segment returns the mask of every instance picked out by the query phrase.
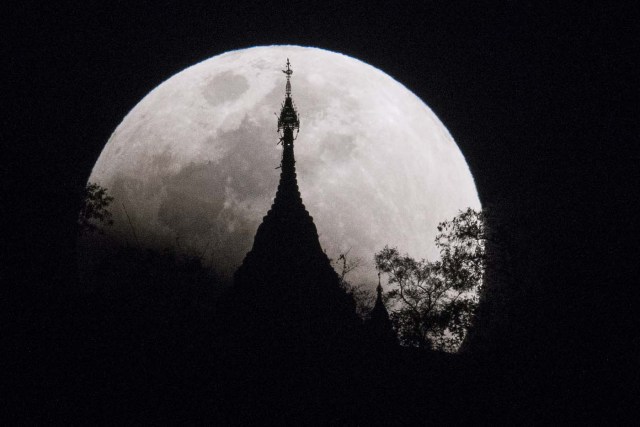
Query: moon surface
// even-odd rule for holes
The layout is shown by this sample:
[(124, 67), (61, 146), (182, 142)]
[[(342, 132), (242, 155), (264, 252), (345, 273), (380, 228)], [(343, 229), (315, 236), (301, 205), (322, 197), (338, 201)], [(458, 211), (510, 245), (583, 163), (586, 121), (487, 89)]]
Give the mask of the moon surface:
[(151, 91), (128, 114), (112, 134), (93, 169), (89, 181), (105, 186), (115, 199), (111, 209), (115, 224), (105, 230), (111, 240), (158, 248), (171, 247), (204, 257), (224, 278), (230, 278), (252, 246), (254, 234), (273, 201), (278, 184), (281, 149), (278, 145), (277, 118), (285, 92), (284, 64), (289, 57), (293, 71), (292, 96), (300, 117), (300, 132), (295, 144), (297, 176), (302, 198), (317, 227), (322, 247), (331, 259), (349, 250), (349, 259), (361, 259), (361, 266), (348, 277), (354, 283), (376, 284), (373, 254), (388, 244), (415, 257), (433, 259), (438, 256), (434, 242), (438, 222), (452, 218), (460, 209), (480, 207), (477, 190), (465, 159), (444, 125), (419, 98), (387, 74), (357, 59), (326, 50), (296, 46), (264, 46), (228, 52), (206, 60), (179, 72)]

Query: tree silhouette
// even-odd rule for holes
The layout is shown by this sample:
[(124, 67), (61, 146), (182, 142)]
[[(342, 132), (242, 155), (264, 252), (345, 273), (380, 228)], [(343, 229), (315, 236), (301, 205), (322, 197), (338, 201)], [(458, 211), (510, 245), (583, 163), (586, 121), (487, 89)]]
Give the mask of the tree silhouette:
[(439, 350), (454, 351), (458, 348), (465, 336), (478, 303), (477, 293), (482, 284), (486, 264), (484, 215), (470, 208), (465, 211), (461, 211), (453, 220), (439, 223), (436, 244), (440, 251), (440, 259), (436, 261), (416, 260), (407, 254), (401, 255), (397, 248), (386, 247), (374, 255), (377, 268), (388, 276), (388, 283), (395, 286), (387, 294), (392, 312), (391, 316), (399, 335), (402, 344), (406, 345)]
[(88, 183), (85, 189), (83, 203), (78, 218), (79, 234), (97, 233), (103, 234), (101, 225), (111, 226), (113, 223), (111, 212), (107, 209), (110, 204), (114, 200), (112, 196), (108, 195), (107, 189), (96, 183)]
[(349, 255), (350, 249), (344, 253), (339, 255), (337, 260), (331, 260), (336, 266), (340, 281), (341, 287), (349, 294), (353, 297), (356, 307), (356, 312), (360, 318), (364, 320), (368, 319), (375, 302), (375, 296), (368, 288), (367, 284), (355, 284), (348, 280), (349, 273), (361, 267), (362, 261), (359, 257), (351, 258)]

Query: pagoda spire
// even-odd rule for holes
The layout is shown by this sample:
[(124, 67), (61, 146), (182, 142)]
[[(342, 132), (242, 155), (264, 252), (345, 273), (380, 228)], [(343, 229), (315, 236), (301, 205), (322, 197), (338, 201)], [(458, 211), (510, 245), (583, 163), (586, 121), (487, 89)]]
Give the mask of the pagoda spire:
[(234, 319), (231, 335), (238, 335), (234, 342), (246, 343), (251, 353), (258, 349), (280, 355), (291, 349), (316, 355), (320, 352), (333, 351), (350, 342), (360, 325), (355, 309), (353, 298), (341, 287), (339, 278), (320, 244), (317, 229), (311, 216), (304, 206), (297, 182), (294, 154), (294, 139), (299, 127), (299, 120), (291, 94), (291, 63), (287, 60), (286, 69), (282, 70), (286, 77), (285, 96), (277, 123), (277, 128), (283, 148), (279, 182), (273, 203), (256, 231), (252, 247), (235, 273), (233, 286), (229, 291), (227, 301), (223, 304), (230, 317)]
[(380, 305), (384, 306), (382, 299), (382, 291), (381, 280), (380, 278), (381, 274), (382, 273), (378, 272), (378, 284), (376, 290), (377, 290), (377, 294), (376, 305)]
[(277, 122), (277, 128), (279, 135), (279, 142), (283, 147), (280, 169), (280, 178), (273, 204), (256, 232), (252, 249), (247, 255), (242, 265), (236, 273), (236, 282), (243, 283), (245, 274), (253, 273), (267, 266), (276, 268), (283, 274), (295, 264), (307, 267), (311, 264), (320, 266), (332, 279), (335, 274), (326, 255), (320, 246), (317, 230), (312, 218), (303, 203), (297, 181), (294, 152), (294, 144), (300, 124), (297, 111), (292, 99), (291, 78), (293, 72), (289, 59), (287, 59), (286, 68), (282, 70), (286, 77), (285, 96)]
[(368, 320), (366, 324), (367, 329), (374, 344), (385, 346), (392, 346), (397, 344), (397, 338), (395, 333), (387, 310), (384, 304), (382, 296), (383, 289), (382, 289), (380, 277), (380, 272), (378, 272), (377, 298)]

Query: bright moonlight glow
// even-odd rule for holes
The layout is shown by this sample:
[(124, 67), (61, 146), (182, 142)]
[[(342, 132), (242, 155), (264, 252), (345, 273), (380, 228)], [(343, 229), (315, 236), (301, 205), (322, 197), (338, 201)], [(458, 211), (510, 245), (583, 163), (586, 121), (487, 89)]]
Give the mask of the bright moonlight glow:
[(133, 108), (111, 136), (88, 179), (108, 188), (115, 199), (112, 209), (116, 225), (107, 231), (113, 239), (133, 241), (124, 205), (141, 245), (162, 248), (169, 246), (204, 255), (225, 277), (230, 277), (252, 245), (254, 234), (271, 204), (277, 188), (281, 148), (277, 145), (276, 116), (284, 96), (285, 77), (280, 71), (289, 57), (293, 68), (292, 94), (301, 118), (300, 134), (295, 144), (298, 180), (303, 200), (319, 231), (321, 244), (331, 259), (350, 249), (349, 257), (362, 259), (364, 265), (351, 276), (352, 281), (375, 283), (372, 255), (387, 244), (418, 258), (436, 258), (434, 239), (438, 222), (452, 218), (460, 209), (480, 207), (475, 185), (465, 160), (446, 128), (421, 100), (385, 73), (356, 59), (326, 50), (294, 46), (267, 46), (229, 52), (204, 61), (182, 71), (158, 86)]

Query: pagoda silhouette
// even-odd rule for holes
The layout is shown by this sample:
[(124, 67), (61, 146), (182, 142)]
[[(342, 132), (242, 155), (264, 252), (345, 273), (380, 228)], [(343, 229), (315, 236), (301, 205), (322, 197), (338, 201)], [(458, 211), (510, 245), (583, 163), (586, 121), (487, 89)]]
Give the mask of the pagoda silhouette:
[(284, 72), (286, 76), (285, 97), (278, 119), (277, 127), (283, 151), (280, 166), (280, 180), (273, 203), (257, 230), (252, 247), (234, 276), (234, 283), (224, 304), (234, 342), (241, 347), (249, 347), (257, 352), (261, 348), (271, 354), (277, 348), (290, 354), (296, 351), (316, 354), (341, 352), (357, 344), (366, 336), (388, 336), (389, 333), (365, 334), (365, 330), (375, 326), (392, 328), (385, 308), (381, 306), (380, 292), (373, 315), (374, 320), (366, 329), (356, 313), (353, 297), (343, 289), (338, 275), (320, 244), (316, 227), (302, 200), (297, 181), (294, 145), (299, 131), (300, 123), (291, 92), (291, 65), (288, 58)]
[(377, 295), (374, 306), (369, 314), (368, 318), (364, 324), (368, 343), (380, 348), (387, 348), (392, 347), (398, 344), (397, 336), (394, 330), (386, 307), (383, 301), (382, 294), (383, 290), (380, 281), (380, 274), (378, 271), (378, 285), (376, 289)]

